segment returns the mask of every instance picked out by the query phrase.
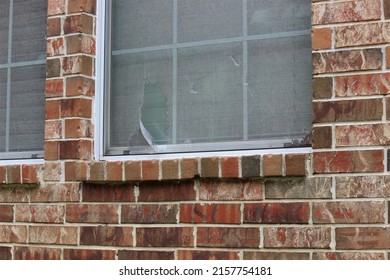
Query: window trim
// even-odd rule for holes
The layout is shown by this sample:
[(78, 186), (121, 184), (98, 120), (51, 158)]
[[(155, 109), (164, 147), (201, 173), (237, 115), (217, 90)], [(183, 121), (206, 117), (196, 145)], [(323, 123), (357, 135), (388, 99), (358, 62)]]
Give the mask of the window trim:
[(111, 9), (111, 1), (101, 0), (97, 0), (97, 7), (96, 14), (97, 18), (96, 29), (96, 74), (95, 97), (96, 101), (94, 105), (94, 115), (93, 117), (96, 121), (95, 125), (94, 148), (94, 160), (116, 161), (121, 160), (153, 160), (170, 159), (193, 158), (197, 158), (215, 156), (245, 156), (254, 155), (277, 154), (285, 154), (312, 153), (313, 150), (311, 146), (282, 148), (260, 148), (236, 150), (188, 152), (141, 154), (125, 154), (107, 155), (105, 152), (105, 142), (109, 135), (104, 133), (108, 126), (108, 120), (104, 118), (105, 107), (108, 106), (105, 96), (109, 90), (108, 79), (106, 75), (108, 71), (105, 66), (106, 56), (110, 57), (109, 48), (106, 48), (106, 32), (112, 27), (107, 14)]

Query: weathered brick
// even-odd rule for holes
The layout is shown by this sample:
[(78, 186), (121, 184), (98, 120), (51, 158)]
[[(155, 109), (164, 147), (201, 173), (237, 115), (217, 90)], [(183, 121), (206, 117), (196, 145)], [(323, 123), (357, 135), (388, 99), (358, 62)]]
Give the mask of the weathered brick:
[(326, 152), (314, 152), (314, 162), (313, 167), (314, 173), (343, 173), (366, 172), (384, 172), (383, 159), (384, 157), (383, 150), (368, 150), (366, 151), (348, 151)]
[(48, 18), (47, 21), (47, 36), (49, 37), (53, 36), (57, 36), (61, 34), (61, 19), (57, 17), (58, 18)]
[(59, 77), (60, 77), (61, 69), (60, 59), (56, 58), (52, 59), (47, 59), (46, 62), (46, 78)]
[(0, 222), (11, 222), (13, 221), (13, 217), (14, 213), (13, 206), (11, 205), (0, 205)]
[(390, 176), (346, 176), (344, 177), (336, 177), (336, 198), (377, 198), (390, 197)]
[(94, 250), (86, 249), (64, 249), (64, 260), (115, 260), (115, 250), (104, 250), (92, 249)]
[(382, 73), (378, 74), (367, 74), (355, 75), (341, 76), (335, 77), (335, 89), (336, 97), (346, 97), (361, 96), (382, 95), (390, 93), (390, 73)]
[(354, 249), (358, 250), (363, 249), (390, 249), (390, 227), (344, 227), (342, 228), (336, 228), (336, 249), (347, 249), (349, 250)]
[(353, 125), (337, 126), (335, 131), (336, 135), (336, 147), (362, 146), (385, 146), (390, 145), (390, 124), (367, 124), (365, 125)]
[(267, 248), (319, 248), (324, 249), (330, 247), (331, 237), (331, 233), (330, 228), (309, 227), (301, 228), (293, 227), (289, 228), (283, 227), (273, 227), (271, 228), (264, 228), (264, 247)]
[(189, 181), (189, 182), (184, 181), (179, 183), (177, 182), (171, 182), (149, 183), (144, 183), (140, 184), (139, 189), (139, 195), (138, 202), (169, 201), (181, 201), (196, 200), (196, 193), (194, 189), (194, 182)]
[(219, 177), (219, 158), (217, 157), (210, 157), (206, 158), (201, 158), (201, 176), (204, 177), (215, 178)]
[(61, 142), (55, 141), (45, 141), (44, 146), (44, 159), (47, 160), (55, 160), (59, 159), (59, 143)]
[(64, 24), (64, 32), (65, 34), (78, 33), (90, 34), (91, 36), (93, 33), (93, 17), (89, 15), (85, 14), (82, 14), (78, 15), (69, 16), (65, 19)]
[(84, 202), (135, 202), (134, 189), (134, 185), (126, 183), (120, 184), (100, 184), (86, 183), (83, 185), (82, 196)]
[(251, 156), (242, 156), (241, 160), (242, 172), (242, 177), (245, 178), (259, 177), (260, 175), (261, 164), (259, 155), (255, 155)]
[(158, 180), (159, 178), (159, 161), (157, 160), (144, 160), (146, 161), (142, 161), (142, 179), (145, 180)]
[(60, 181), (63, 173), (62, 166), (60, 162), (53, 162), (47, 161), (44, 165), (44, 170), (43, 174), (44, 174), (45, 181)]
[(274, 155), (270, 154), (272, 155), (263, 155), (263, 176), (266, 177), (277, 176), (281, 176), (283, 175), (282, 166), (282, 155)]
[(116, 161), (118, 162), (107, 162), (106, 167), (106, 179), (109, 181), (122, 181), (123, 168), (123, 163), (120, 161)]
[(175, 259), (174, 252), (172, 251), (154, 251), (156, 250), (151, 251), (139, 250), (135, 251), (125, 250), (119, 250), (118, 253), (118, 259), (121, 260), (173, 260)]
[(314, 252), (313, 255), (313, 260), (384, 260), (384, 254), (382, 253), (360, 252)]
[(80, 185), (79, 183), (58, 183), (54, 184), (50, 183), (48, 184), (43, 184), (38, 188), (31, 190), (31, 202), (72, 202), (79, 201), (80, 197), (79, 193)]
[(196, 223), (229, 224), (237, 224), (241, 223), (241, 219), (240, 204), (209, 204), (200, 203), (195, 204), (180, 204), (180, 223)]
[(162, 178), (163, 180), (167, 180), (178, 179), (179, 177), (179, 160), (175, 159), (171, 160), (164, 160), (161, 162), (162, 174)]
[(67, 36), (66, 38), (67, 50), (67, 54), (75, 54), (80, 53), (94, 55), (96, 52), (96, 48), (95, 39), (92, 37), (87, 35), (81, 34), (77, 34), (75, 35)]
[(244, 251), (243, 259), (246, 260), (309, 260), (310, 258), (310, 253), (308, 252), (272, 252), (266, 251), (268, 252), (262, 252)]
[(89, 181), (103, 181), (105, 180), (106, 166), (106, 162), (102, 161), (94, 161), (89, 163), (89, 170), (90, 168), (89, 177)]
[(201, 180), (199, 187), (199, 199), (208, 201), (211, 200), (262, 200), (262, 194), (263, 182), (260, 180), (251, 180), (229, 181), (202, 180)]
[(390, 48), (388, 47), (386, 47), (386, 69), (390, 69)]
[(236, 227), (233, 228), (229, 227), (198, 227), (197, 232), (197, 247), (211, 247), (234, 248), (258, 248), (260, 241), (260, 232), (258, 228), (254, 228)]
[(14, 225), (0, 225), (0, 243), (26, 243), (27, 241), (27, 228), (26, 226)]
[(87, 179), (87, 163), (84, 161), (68, 161), (70, 162), (65, 162), (65, 181), (69, 182), (70, 181), (83, 181)]
[(5, 184), (6, 182), (6, 176), (7, 170), (6, 166), (0, 166), (0, 184)]
[(316, 127), (312, 129), (312, 145), (313, 149), (330, 148), (332, 147), (332, 127), (330, 126), (325, 126), (323, 127)]
[(59, 101), (57, 100), (46, 100), (45, 117), (46, 120), (53, 119), (58, 119), (60, 115), (60, 108)]
[(326, 49), (330, 49), (332, 46), (332, 30), (329, 28), (315, 28), (313, 29), (312, 30), (312, 48), (315, 50)]
[(35, 184), (39, 183), (39, 174), (42, 170), (42, 166), (40, 165), (33, 165), (27, 164), (29, 165), (22, 165), (22, 183), (25, 184)]
[(137, 228), (136, 231), (137, 246), (144, 247), (192, 247), (194, 244), (193, 227), (178, 227), (162, 228), (156, 227), (158, 228)]
[(305, 176), (306, 174), (306, 159), (307, 155), (305, 154), (288, 154), (286, 155), (285, 156), (285, 170), (286, 176)]
[(46, 244), (67, 245), (76, 245), (78, 238), (77, 227), (53, 226), (29, 226), (29, 243), (34, 244)]
[(47, 39), (46, 44), (47, 45), (46, 49), (46, 53), (47, 57), (56, 56), (60, 56), (65, 54), (65, 50), (64, 39), (61, 37), (57, 37), (55, 38), (51, 38)]
[(8, 184), (18, 184), (22, 183), (21, 172), (21, 170), (20, 165), (14, 165), (12, 166), (7, 166), (6, 180)]
[(332, 52), (318, 53), (313, 53), (313, 74), (319, 74), (330, 73), (345, 72), (381, 69), (382, 65), (382, 54), (381, 49), (366, 49), (364, 50), (353, 50)]
[(30, 192), (29, 188), (25, 188), (18, 186), (16, 187), (11, 187), (3, 188), (5, 187), (0, 187), (0, 203), (10, 203), (15, 202), (19, 203), (28, 202), (29, 198), (29, 192)]
[(66, 222), (69, 223), (118, 223), (119, 219), (118, 218), (118, 205), (114, 205), (110, 204), (111, 205), (99, 204), (95, 205), (87, 204), (66, 204)]
[(258, 223), (265, 224), (269, 223), (282, 224), (288, 223), (303, 224), (309, 222), (309, 218), (310, 212), (309, 203), (298, 202), (296, 203), (248, 203), (244, 204), (244, 223)]
[(64, 223), (65, 213), (65, 207), (62, 205), (27, 205), (15, 205), (15, 218), (16, 222), (41, 223)]
[(64, 88), (64, 84), (63, 79), (51, 79), (46, 81), (45, 91), (47, 99), (48, 98), (55, 97), (59, 97), (63, 96)]
[(389, 120), (390, 120), (390, 98), (386, 98), (386, 117), (387, 115), (386, 119)]
[(178, 253), (178, 260), (239, 260), (239, 252), (237, 251), (220, 251), (198, 250), (179, 250)]
[(65, 119), (65, 139), (80, 138), (93, 138), (93, 136), (94, 128), (92, 123), (91, 120), (87, 119)]
[(71, 0), (73, 1), (68, 1), (68, 12), (71, 13), (75, 13), (84, 12), (92, 14), (95, 14), (96, 12), (96, 0)]
[(73, 77), (67, 77), (66, 80), (66, 96), (93, 96), (95, 91), (95, 84), (94, 80), (89, 78), (77, 76)]
[(316, 25), (319, 24), (327, 24), (336, 23), (351, 22), (381, 19), (381, 4), (379, 0), (356, 0), (354, 1), (345, 1), (333, 3), (329, 2), (320, 3), (312, 5), (312, 24)]
[(238, 178), (239, 176), (239, 157), (222, 157), (221, 160), (221, 169), (222, 177), (225, 178)]
[(333, 78), (331, 77), (325, 77), (321, 78), (314, 78), (313, 81), (313, 98), (316, 99), (327, 99), (332, 97), (333, 85)]
[(184, 159), (180, 159), (180, 167), (181, 179), (191, 179), (195, 177), (200, 175), (198, 168), (198, 158), (182, 158)]
[(124, 164), (124, 171), (125, 181), (140, 181), (142, 177), (141, 172), (141, 161), (125, 161)]
[(0, 246), (0, 260), (11, 260), (12, 258), (11, 247), (6, 247)]
[(384, 13), (385, 19), (390, 19), (390, 1), (388, 0), (383, 0), (384, 9)]
[(32, 247), (24, 247), (16, 246), (14, 249), (14, 259), (17, 260), (60, 260), (61, 258), (61, 249), (59, 248), (54, 248)]
[(81, 74), (91, 76), (93, 71), (92, 66), (93, 61), (92, 57), (91, 57), (84, 55), (78, 55), (74, 56), (64, 57), (62, 59), (62, 67), (63, 73), (64, 75)]
[(86, 140), (69, 140), (71, 141), (66, 141), (60, 142), (60, 150), (59, 155), (60, 159), (91, 159), (92, 157), (92, 141)]
[(91, 118), (92, 114), (92, 102), (90, 99), (82, 98), (75, 98), (71, 99), (65, 99), (61, 100), (60, 105), (60, 116), (63, 117), (78, 117)]
[(353, 223), (385, 223), (384, 214), (385, 210), (385, 206), (384, 202), (364, 201), (356, 201), (352, 202), (348, 201), (341, 202), (315, 202), (313, 205), (313, 223), (323, 224), (332, 223), (346, 224)]
[(48, 15), (50, 16), (55, 15), (64, 14), (66, 9), (65, 0), (48, 0)]
[(289, 179), (267, 180), (265, 183), (265, 197), (268, 199), (321, 199), (332, 198), (331, 190), (332, 186), (331, 178), (327, 177), (315, 177), (317, 178), (297, 179)]
[(164, 223), (170, 223), (174, 224), (177, 223), (178, 205), (176, 204), (129, 204), (127, 205), (122, 205), (121, 212), (121, 222), (124, 223), (136, 223), (134, 224), (148, 223), (152, 224), (157, 223), (161, 224)]
[(62, 137), (62, 121), (60, 120), (46, 120), (45, 123), (45, 139), (49, 140), (56, 139), (61, 139)]
[(81, 227), (80, 240), (80, 245), (88, 245), (111, 246), (133, 246), (133, 235), (132, 237), (133, 227), (118, 227), (96, 226), (97, 227), (90, 226), (87, 227)]

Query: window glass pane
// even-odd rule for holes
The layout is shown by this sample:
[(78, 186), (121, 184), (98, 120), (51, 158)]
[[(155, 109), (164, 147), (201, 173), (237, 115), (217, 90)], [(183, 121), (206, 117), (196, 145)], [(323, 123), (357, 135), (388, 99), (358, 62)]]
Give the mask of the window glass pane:
[(243, 95), (242, 72), (242, 43), (236, 43), (190, 48), (180, 49), (178, 53), (178, 96), (177, 109), (178, 143), (198, 143), (217, 142), (229, 140), (242, 140), (243, 104), (242, 106)]
[(2, 64), (7, 63), (8, 49), (8, 37), (9, 19), (8, 14), (9, 16), (9, 0), (0, 1), (0, 64)]
[(178, 0), (178, 42), (188, 42), (235, 37), (242, 36), (243, 32), (242, 24), (243, 20), (243, 10), (242, 1), (232, 0), (200, 0), (196, 1), (192, 0)]
[(310, 16), (311, 14), (311, 1), (309, 0), (248, 0), (248, 34), (251, 35), (267, 34), (271, 33), (292, 31), (301, 30), (310, 30), (311, 26)]
[(13, 0), (14, 4), (14, 16), (12, 34), (13, 41), (12, 44), (12, 62), (39, 60), (45, 59), (46, 53), (46, 44), (45, 35), (46, 29), (47, 7), (46, 1), (38, 0)]
[(37, 66), (12, 68), (11, 84), (12, 82), (11, 93), (11, 99), (10, 134), (10, 151), (36, 150), (42, 150), (43, 146), (44, 124), (45, 115), (44, 117), (45, 81), (45, 65), (41, 65)]
[(254, 41), (248, 42), (248, 64), (249, 134), (249, 139), (270, 138), (301, 138), (309, 132), (311, 128), (311, 60), (310, 35), (304, 36), (297, 36), (278, 39)]
[(3, 152), (5, 149), (5, 137), (6, 131), (5, 133), (6, 121), (6, 100), (7, 92), (6, 94), (7, 82), (7, 70), (3, 69), (0, 69), (0, 152)]
[(172, 43), (173, 38), (172, 27), (173, 7), (172, 0), (134, 0), (130, 1), (126, 0), (116, 0), (112, 2), (113, 15), (112, 32), (113, 36), (112, 47), (113, 50), (120, 50), (158, 45), (163, 45)]

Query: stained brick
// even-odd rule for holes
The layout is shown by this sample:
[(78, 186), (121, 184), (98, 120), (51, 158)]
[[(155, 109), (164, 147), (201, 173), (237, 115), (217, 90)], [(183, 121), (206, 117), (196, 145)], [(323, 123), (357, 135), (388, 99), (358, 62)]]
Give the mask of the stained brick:
[(44, 165), (44, 170), (43, 170), (45, 181), (60, 181), (63, 173), (62, 166), (60, 162), (53, 162), (47, 161)]
[(115, 250), (104, 250), (92, 249), (94, 250), (86, 249), (64, 249), (64, 260), (115, 260), (115, 254), (116, 254)]
[(91, 120), (87, 119), (65, 119), (65, 137), (66, 139), (79, 138), (93, 138), (94, 127), (93, 126)]
[(63, 57), (62, 60), (62, 67), (63, 73), (64, 75), (81, 74), (91, 76), (93, 71), (92, 66), (93, 60), (91, 57), (84, 55), (76, 55), (78, 56)]
[(142, 179), (145, 180), (158, 180), (159, 178), (159, 161), (157, 160), (145, 160), (147, 161), (142, 161)]
[(44, 159), (47, 160), (55, 160), (59, 159), (59, 142), (57, 141), (45, 141), (44, 146)]
[(65, 51), (64, 40), (62, 37), (59, 37), (55, 38), (51, 38), (47, 39), (46, 44), (47, 45), (46, 49), (46, 53), (47, 57), (56, 56), (60, 56), (65, 54)]
[(90, 171), (89, 180), (92, 181), (103, 181), (105, 180), (106, 162), (100, 161), (89, 162), (90, 167)]
[(114, 205), (96, 204), (98, 205), (84, 204), (79, 205), (77, 204), (67, 204), (66, 207), (66, 221), (69, 223), (118, 223), (118, 205)]
[(18, 186), (16, 187), (11, 187), (7, 188), (1, 187), (0, 190), (0, 203), (9, 203), (16, 202), (20, 203), (24, 202), (28, 202), (29, 198), (29, 189)]
[(222, 177), (225, 178), (238, 178), (239, 176), (239, 158), (237, 157), (223, 157), (221, 160)]
[(27, 241), (27, 228), (26, 226), (14, 225), (0, 225), (0, 243), (26, 243)]
[(52, 248), (30, 247), (22, 247), (16, 246), (14, 249), (14, 259), (17, 260), (60, 260), (61, 258), (61, 249), (57, 248)]
[(306, 166), (305, 168), (306, 162), (306, 155), (304, 154), (288, 154), (286, 155), (285, 156), (285, 170), (286, 176), (305, 176), (306, 174)]
[(365, 125), (356, 125), (336, 126), (336, 146), (340, 147), (357, 146), (385, 146), (390, 145), (390, 124), (367, 124)]
[(48, 3), (48, 15), (55, 15), (64, 14), (66, 9), (65, 0), (49, 0)]
[(18, 222), (23, 222), (44, 223), (64, 223), (65, 213), (65, 207), (62, 205), (15, 205), (15, 220)]
[(330, 148), (332, 147), (332, 127), (330, 126), (327, 126), (323, 127), (317, 127), (313, 128), (312, 133), (312, 145), (313, 149)]
[(125, 161), (124, 164), (125, 181), (140, 181), (142, 177), (141, 176), (141, 161)]
[(72, 202), (79, 201), (80, 197), (79, 193), (80, 185), (79, 183), (56, 183), (54, 184), (50, 183), (48, 184), (43, 184), (38, 188), (31, 190), (31, 202)]
[(118, 259), (121, 260), (173, 260), (175, 259), (174, 252), (172, 251), (154, 251), (156, 250), (151, 251), (139, 250), (135, 251), (125, 250), (119, 250), (118, 253)]
[(11, 222), (13, 221), (13, 217), (14, 213), (13, 206), (11, 205), (0, 205), (0, 222)]
[(180, 204), (180, 223), (196, 223), (231, 224), (240, 224), (241, 220), (240, 204), (196, 204)]
[(390, 19), (390, 1), (388, 0), (384, 0), (383, 3), (384, 7), (384, 11), (385, 19)]
[(267, 177), (274, 176), (281, 176), (283, 175), (282, 170), (282, 155), (264, 155), (263, 158), (263, 176)]
[(168, 228), (137, 228), (136, 231), (137, 242), (137, 246), (144, 247), (192, 247), (194, 244), (193, 228), (189, 227), (172, 227)]
[(196, 158), (185, 158), (180, 160), (180, 164), (181, 178), (184, 179), (191, 179), (195, 177), (195, 176), (199, 176), (200, 174), (198, 170), (198, 159)]
[(302, 203), (299, 202), (295, 203), (248, 203), (244, 204), (244, 223), (263, 223), (261, 224), (272, 223), (280, 224), (287, 223), (291, 223), (300, 224), (309, 222), (309, 217), (310, 211), (308, 203)]
[(12, 258), (11, 247), (6, 247), (0, 246), (0, 260), (11, 260)]
[(390, 69), (390, 48), (388, 47), (386, 47), (386, 69)]
[(169, 201), (181, 201), (196, 200), (196, 193), (194, 189), (194, 182), (188, 181), (190, 182), (171, 182), (149, 183), (142, 183), (139, 187), (139, 195), (138, 202)]
[(178, 179), (179, 177), (179, 160), (163, 160), (161, 164), (162, 170), (162, 179), (165, 180)]
[(57, 36), (61, 34), (61, 19), (59, 18), (48, 18), (47, 21), (47, 35), (48, 37), (53, 36)]
[(314, 99), (327, 99), (332, 97), (333, 85), (333, 79), (330, 77), (326, 77), (322, 78), (314, 78), (313, 81), (313, 95)]
[(6, 176), (7, 170), (6, 166), (0, 166), (0, 184), (2, 184), (6, 183)]
[(39, 172), (41, 172), (41, 165), (22, 165), (22, 180), (23, 184), (35, 184), (39, 183)]
[(78, 240), (77, 227), (50, 226), (29, 226), (29, 243), (34, 244), (46, 244), (67, 245), (76, 245)]
[(72, 181), (83, 181), (87, 179), (87, 163), (84, 161), (71, 161), (69, 162), (65, 162), (65, 179), (67, 182)]
[(270, 251), (264, 252), (258, 252), (244, 251), (243, 259), (246, 260), (309, 260), (310, 258), (310, 253), (308, 252), (268, 252)]
[(267, 248), (321, 248), (325, 249), (330, 247), (331, 237), (331, 233), (330, 228), (309, 227), (301, 228), (293, 227), (289, 228), (283, 227), (276, 227), (274, 228), (264, 228), (264, 247)]
[(134, 185), (126, 183), (120, 184), (103, 184), (84, 183), (82, 194), (84, 202), (135, 202), (134, 189)]
[(49, 140), (54, 139), (58, 139), (62, 138), (62, 121), (58, 120), (46, 120), (45, 123), (45, 139)]
[(354, 249), (358, 250), (363, 249), (390, 249), (390, 228), (386, 227), (344, 227), (342, 228), (336, 228), (336, 249), (347, 249), (349, 250)]
[(76, 33), (93, 34), (93, 17), (85, 14), (81, 14), (79, 15), (75, 15), (67, 17), (64, 22), (64, 33), (67, 34)]
[(92, 96), (94, 95), (95, 87), (95, 83), (93, 79), (88, 78), (84, 77), (77, 76), (75, 77), (67, 77), (66, 80), (66, 96)]
[(85, 13), (95, 14), (96, 12), (96, 0), (71, 0), (73, 1), (68, 1), (68, 12), (70, 13), (87, 12)]
[(176, 204), (131, 204), (127, 205), (122, 205), (121, 212), (121, 223), (133, 223), (137, 224), (142, 223), (148, 223), (152, 224), (157, 223), (177, 223), (178, 205)]
[(61, 61), (57, 58), (53, 59), (47, 59), (46, 62), (46, 78), (59, 77), (60, 77), (61, 67), (60, 62)]
[(382, 73), (378, 74), (369, 74), (341, 76), (335, 77), (335, 92), (337, 97), (363, 96), (378, 95), (382, 95), (386, 94), (390, 92), (390, 73)]
[(237, 251), (220, 251), (198, 250), (179, 250), (178, 253), (178, 260), (239, 260), (239, 252)]
[(92, 142), (88, 140), (69, 140), (71, 141), (66, 141), (60, 142), (60, 159), (91, 159), (92, 155)]
[(71, 99), (65, 99), (61, 100), (60, 105), (60, 116), (63, 117), (79, 117), (90, 118), (92, 115), (92, 102), (90, 99), (82, 98), (75, 98)]
[(80, 244), (83, 245), (88, 245), (111, 246), (133, 246), (133, 235), (132, 237), (133, 227), (117, 227), (97, 226), (98, 227), (89, 226), (87, 227), (81, 227)]
[(109, 181), (122, 181), (123, 167), (122, 169), (123, 163), (120, 161), (116, 162), (107, 162), (106, 169), (107, 174), (106, 175), (106, 179)]
[(314, 252), (313, 255), (313, 260), (384, 260), (384, 254), (382, 253), (360, 252)]
[(330, 28), (316, 28), (312, 30), (312, 48), (316, 50), (323, 49), (330, 49), (332, 46), (332, 32)]
[(63, 96), (64, 88), (64, 84), (63, 79), (49, 79), (51, 80), (46, 80), (46, 85), (45, 87), (46, 91), (45, 91), (47, 99), (48, 98), (55, 97), (59, 97)]
[(217, 157), (211, 157), (207, 158), (201, 158), (201, 176), (204, 177), (215, 178), (219, 177), (219, 158)]
[(336, 198), (377, 198), (390, 197), (390, 176), (344, 176), (342, 177), (336, 177)]
[(208, 201), (211, 200), (262, 200), (262, 194), (263, 182), (260, 180), (251, 180), (229, 181), (201, 180), (199, 187), (199, 199)]
[(241, 160), (242, 172), (242, 177), (244, 178), (259, 177), (260, 175), (260, 167), (261, 169), (260, 157), (259, 155), (256, 155), (252, 156), (242, 156)]
[(93, 37), (87, 35), (81, 34), (77, 34), (75, 35), (67, 36), (66, 38), (67, 50), (67, 54), (75, 54), (80, 53), (94, 55), (96, 51), (96, 47), (95, 40)]
[(46, 100), (45, 116), (46, 120), (53, 119), (58, 119), (60, 114), (60, 110), (59, 101), (57, 100)]
[(260, 238), (260, 233), (258, 228), (253, 228), (237, 227), (233, 228), (227, 227), (198, 227), (197, 232), (197, 243), (198, 247), (211, 247), (234, 248), (256, 248), (259, 246)]

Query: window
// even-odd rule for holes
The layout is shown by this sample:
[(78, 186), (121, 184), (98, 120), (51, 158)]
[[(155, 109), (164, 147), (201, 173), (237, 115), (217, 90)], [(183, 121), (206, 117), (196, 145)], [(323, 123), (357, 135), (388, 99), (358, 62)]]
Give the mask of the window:
[(311, 0), (115, 0), (106, 2), (105, 56), (105, 131), (105, 155), (216, 151), (305, 146), (309, 144), (306, 139), (311, 129), (311, 45), (310, 32)]
[(47, 12), (47, 1), (37, 0), (8, 0), (0, 2), (0, 159), (42, 157), (44, 138), (45, 71), (46, 43), (45, 37)]

